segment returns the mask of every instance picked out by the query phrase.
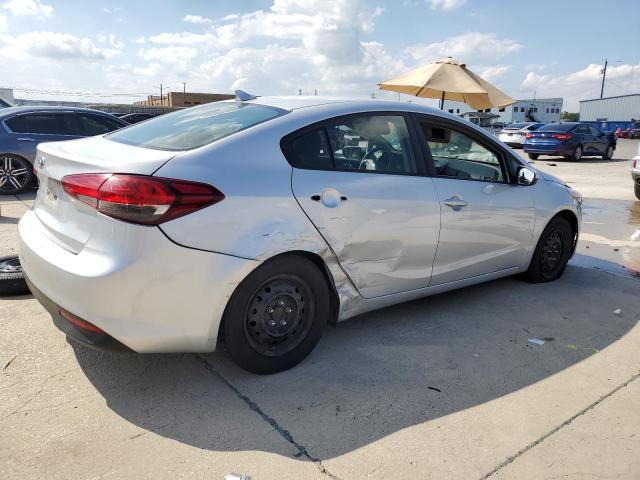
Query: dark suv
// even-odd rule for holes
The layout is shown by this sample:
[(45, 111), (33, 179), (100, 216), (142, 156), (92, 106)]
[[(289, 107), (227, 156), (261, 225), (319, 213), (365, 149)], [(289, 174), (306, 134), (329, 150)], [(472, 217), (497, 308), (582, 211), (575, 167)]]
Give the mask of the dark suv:
[(32, 186), (34, 181), (33, 168), (38, 143), (67, 140), (104, 134), (128, 125), (126, 122), (103, 112), (89, 109), (60, 107), (12, 107), (0, 109), (0, 194), (15, 194), (23, 192)]

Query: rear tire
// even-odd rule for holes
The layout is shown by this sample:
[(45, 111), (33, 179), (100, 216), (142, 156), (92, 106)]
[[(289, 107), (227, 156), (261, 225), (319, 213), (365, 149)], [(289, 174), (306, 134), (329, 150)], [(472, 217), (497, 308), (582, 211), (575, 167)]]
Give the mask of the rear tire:
[(11, 296), (29, 294), (31, 293), (25, 281), (21, 266), (18, 257), (15, 255), (0, 257), (0, 295), (5, 296)]
[(612, 159), (614, 151), (614, 147), (613, 144), (609, 144), (606, 149), (602, 156), (603, 159), (608, 160)]
[(33, 171), (33, 167), (30, 162), (23, 158), (12, 154), (0, 154), (0, 194), (19, 194), (24, 192), (32, 186), (34, 176)]
[(581, 145), (577, 145), (574, 150), (571, 156), (567, 158), (571, 161), (579, 161), (582, 157), (583, 153), (583, 149)]
[(525, 279), (532, 283), (540, 283), (552, 281), (557, 279), (563, 274), (570, 256), (573, 243), (573, 233), (570, 225), (568, 221), (561, 217), (555, 217), (549, 223), (541, 235), (535, 250), (528, 269), (525, 275)]
[(533, 160), (537, 160), (539, 158), (539, 154), (529, 153), (528, 155), (529, 159)]
[(634, 186), (634, 192), (638, 200), (640, 200), (640, 183), (635, 183)]
[(298, 364), (308, 356), (317, 344), (328, 321), (330, 310), (330, 291), (324, 276), (315, 264), (306, 258), (296, 255), (283, 255), (264, 264), (249, 275), (238, 287), (232, 296), (224, 314), (224, 340), (231, 358), (243, 369), (258, 374), (270, 374), (286, 370)]

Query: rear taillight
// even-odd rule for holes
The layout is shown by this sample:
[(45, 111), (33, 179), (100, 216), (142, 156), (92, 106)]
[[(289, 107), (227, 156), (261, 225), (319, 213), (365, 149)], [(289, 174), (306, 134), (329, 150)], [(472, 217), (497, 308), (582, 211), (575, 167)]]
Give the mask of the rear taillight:
[(552, 134), (551, 137), (554, 138), (561, 140), (568, 140), (572, 138), (572, 135), (568, 133), (560, 134), (562, 133), (554, 133), (556, 134)]
[(63, 190), (72, 197), (95, 208), (107, 216), (134, 223), (148, 225), (156, 225), (185, 215), (219, 202), (224, 199), (224, 194), (214, 187), (203, 183), (134, 174), (78, 174), (62, 177)]
[(535, 134), (531, 133), (527, 133), (526, 136), (526, 138), (532, 138), (536, 136)]

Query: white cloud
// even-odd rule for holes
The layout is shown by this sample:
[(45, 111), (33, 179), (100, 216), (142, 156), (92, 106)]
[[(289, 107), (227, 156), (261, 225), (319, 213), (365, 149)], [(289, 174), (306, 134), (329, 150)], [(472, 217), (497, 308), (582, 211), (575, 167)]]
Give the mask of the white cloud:
[(20, 16), (50, 16), (53, 12), (53, 6), (43, 4), (40, 0), (9, 0), (2, 5), (2, 8), (10, 11), (13, 15)]
[(523, 45), (512, 39), (498, 37), (495, 33), (468, 32), (461, 35), (450, 37), (442, 41), (429, 44), (420, 44), (405, 48), (404, 52), (419, 63), (427, 63), (447, 56), (451, 56), (464, 63), (471, 64), (503, 57), (521, 49)]
[(26, 60), (33, 57), (45, 58), (58, 60), (79, 59), (94, 61), (107, 59), (121, 52), (117, 49), (104, 49), (96, 47), (91, 39), (84, 37), (77, 37), (73, 35), (50, 32), (32, 32), (12, 37), (5, 35), (0, 35), (0, 55), (19, 60)]
[(431, 8), (434, 10), (451, 10), (459, 8), (463, 6), (467, 3), (467, 0), (431, 0)]
[(195, 15), (187, 14), (182, 20), (185, 22), (194, 24), (199, 25), (208, 25), (212, 23), (212, 21), (210, 18), (199, 16), (201, 15)]
[(150, 42), (157, 44), (170, 45), (191, 45), (206, 44), (215, 40), (215, 36), (212, 34), (197, 34), (189, 32), (170, 33), (166, 32), (148, 38)]
[(493, 66), (483, 67), (479, 68), (477, 73), (484, 79), (488, 81), (492, 81), (504, 75), (510, 68), (510, 66), (499, 65), (497, 66)]
[(170, 47), (142, 49), (139, 52), (140, 57), (148, 61), (153, 61), (176, 64), (185, 64), (198, 55), (198, 51), (196, 48), (183, 46), (168, 46)]
[[(564, 108), (570, 111), (578, 111), (578, 100), (594, 98), (599, 96), (602, 78), (602, 65), (591, 64), (580, 70), (562, 75), (540, 74), (529, 71), (521, 85), (521, 89), (530, 91), (535, 90), (538, 97), (563, 97), (565, 101)], [(605, 96), (636, 92), (640, 90), (640, 64), (624, 64), (608, 67), (605, 88)]]
[(0, 33), (7, 31), (8, 27), (7, 17), (4, 15), (0, 15)]
[(120, 50), (124, 49), (125, 45), (122, 41), (118, 40), (114, 34), (111, 34), (107, 35), (99, 35), (96, 37), (99, 42), (103, 43), (107, 43), (112, 47), (115, 49)]

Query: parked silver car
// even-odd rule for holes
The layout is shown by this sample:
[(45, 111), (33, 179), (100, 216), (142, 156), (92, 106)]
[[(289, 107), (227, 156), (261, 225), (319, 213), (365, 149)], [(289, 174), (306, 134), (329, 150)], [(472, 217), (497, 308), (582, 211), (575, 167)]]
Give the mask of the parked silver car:
[(212, 103), (176, 112), (99, 137), (39, 145), (36, 164), (40, 187), (34, 206), (20, 221), (20, 258), (33, 293), (49, 311), (58, 327), (81, 342), (104, 348), (126, 348), (139, 352), (213, 351), (221, 332), (231, 357), (245, 369), (263, 374), (281, 371), (301, 362), (318, 343), (325, 326), (374, 309), (518, 273), (534, 283), (555, 280), (561, 275), (576, 246), (581, 218), (581, 196), (558, 179), (538, 171), (480, 128), (441, 111), (411, 103), (295, 97), (267, 97), (252, 99)]

